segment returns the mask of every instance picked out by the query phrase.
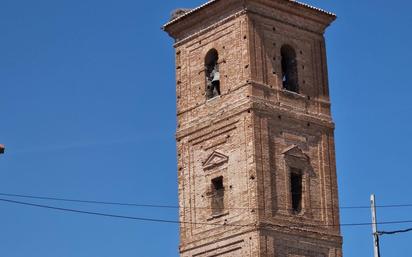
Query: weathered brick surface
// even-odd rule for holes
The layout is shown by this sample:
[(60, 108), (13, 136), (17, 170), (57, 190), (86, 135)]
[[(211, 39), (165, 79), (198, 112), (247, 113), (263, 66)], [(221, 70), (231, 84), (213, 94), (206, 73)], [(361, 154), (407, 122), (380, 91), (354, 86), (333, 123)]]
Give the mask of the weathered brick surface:
[[(323, 34), (326, 27), (334, 20), (334, 16), (285, 0), (217, 0), (166, 25), (165, 30), (176, 39), (176, 74), (178, 127), (177, 132), (179, 200), (180, 207), (180, 252), (183, 257), (217, 256), (336, 257), (342, 257), (339, 225), (339, 212), (334, 147), (334, 126), (330, 113), (325, 46)], [(282, 88), (280, 47), (286, 43), (296, 49), (300, 94), (289, 92)], [(206, 83), (204, 61), (207, 52), (214, 47), (219, 53), (221, 96), (207, 100), (205, 94)], [(290, 182), (290, 166), (303, 170), (303, 211), (297, 215), (292, 212)], [(224, 211), (219, 215), (212, 216), (211, 205), (212, 192), (211, 180), (223, 176), (224, 192)]]

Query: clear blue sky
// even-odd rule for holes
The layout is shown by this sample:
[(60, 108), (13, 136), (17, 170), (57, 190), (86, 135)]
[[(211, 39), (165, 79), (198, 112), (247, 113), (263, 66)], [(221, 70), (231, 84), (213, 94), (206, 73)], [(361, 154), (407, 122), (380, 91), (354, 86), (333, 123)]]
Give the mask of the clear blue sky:
[[(172, 40), (159, 28), (168, 19), (170, 11), (177, 7), (192, 7), (202, 4), (201, 0), (144, 1), (128, 0), (0, 0), (0, 142), (7, 145), (7, 153), (0, 157), (0, 192), (125, 202), (177, 204), (175, 129), (175, 86)], [(412, 17), (412, 3), (406, 0), (342, 1), (313, 0), (305, 2), (336, 12), (340, 18), (327, 31), (328, 58), (331, 93), (336, 130), (336, 143), (341, 206), (369, 205), (369, 193), (376, 192), (379, 204), (412, 203), (411, 133), (412, 129), (411, 37)], [(112, 219), (33, 208), (0, 202), (0, 256), (9, 257), (114, 257), (151, 257), (178, 256), (178, 225)], [(25, 200), (63, 207), (128, 215), (177, 220), (177, 210), (133, 208)], [(367, 227), (343, 227), (345, 257), (372, 257), (371, 228)], [(412, 233), (382, 237), (382, 256), (411, 256)], [(381, 221), (412, 220), (412, 208), (378, 210)], [(367, 210), (341, 210), (341, 223), (370, 222), (370, 214)], [(385, 230), (412, 227), (412, 224), (383, 226)]]

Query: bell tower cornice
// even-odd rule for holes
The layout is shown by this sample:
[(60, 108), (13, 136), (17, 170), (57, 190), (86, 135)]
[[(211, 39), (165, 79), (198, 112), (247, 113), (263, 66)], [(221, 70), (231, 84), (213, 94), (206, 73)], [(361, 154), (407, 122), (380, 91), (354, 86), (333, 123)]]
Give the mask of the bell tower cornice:
[(288, 22), (293, 26), (298, 26), (314, 33), (323, 34), (324, 30), (336, 19), (336, 15), (332, 13), (316, 7), (293, 0), (212, 0), (194, 9), (178, 9), (178, 15), (172, 15), (172, 19), (161, 27), (164, 30), (179, 43), (180, 41), (185, 40), (194, 33), (198, 33), (211, 27), (214, 23), (224, 21), (232, 17), (247, 13), (266, 16), (272, 19), (283, 19), (277, 13), (262, 11), (262, 7), (270, 7), (288, 13), (289, 17), (298, 17), (309, 22), (303, 24), (295, 23), (292, 18), (290, 21), (285, 20), (283, 21)]

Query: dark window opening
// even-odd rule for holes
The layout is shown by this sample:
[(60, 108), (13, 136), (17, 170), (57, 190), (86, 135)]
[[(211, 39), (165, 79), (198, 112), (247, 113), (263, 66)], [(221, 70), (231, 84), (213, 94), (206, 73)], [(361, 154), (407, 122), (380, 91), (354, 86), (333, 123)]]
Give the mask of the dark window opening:
[(205, 63), (206, 85), (206, 95), (207, 99), (210, 99), (217, 96), (221, 94), (220, 89), (220, 76), (218, 60), (219, 58), (218, 53), (216, 49), (211, 49), (207, 54), (205, 58)]
[(302, 188), (303, 190), (302, 181), (302, 174), (301, 170), (293, 168), (291, 169), (290, 182), (291, 195), (292, 205), (292, 210), (295, 214), (299, 214), (300, 213), (302, 209), (303, 193)]
[(295, 51), (291, 46), (287, 45), (283, 45), (281, 49), (281, 56), (282, 76), (282, 80), (283, 88), (289, 91), (299, 93), (297, 64), (296, 55)]
[(224, 209), (224, 192), (223, 177), (218, 177), (214, 179), (212, 179), (212, 196), (211, 201), (212, 215), (219, 215), (223, 213)]

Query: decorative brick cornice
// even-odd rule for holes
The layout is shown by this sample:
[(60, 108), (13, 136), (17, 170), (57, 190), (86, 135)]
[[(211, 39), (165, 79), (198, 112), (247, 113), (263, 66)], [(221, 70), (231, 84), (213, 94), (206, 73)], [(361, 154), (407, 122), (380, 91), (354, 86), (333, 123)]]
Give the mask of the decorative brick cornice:
[[(178, 22), (179, 21), (184, 18), (191, 15), (216, 3), (217, 2), (222, 1), (220, 0), (211, 0), (206, 3), (191, 10), (180, 16), (173, 19), (165, 24), (164, 23), (163, 29), (166, 30), (168, 26)], [(286, 0), (290, 3), (311, 10), (322, 13), (334, 19), (337, 17), (334, 13), (303, 3), (298, 1), (292, 0)]]
[[(203, 22), (208, 17), (214, 16), (218, 17), (222, 14), (218, 11), (224, 7), (224, 9), (232, 8), (236, 9), (240, 9), (244, 11), (248, 10), (249, 5), (257, 4), (270, 5), (276, 3), (277, 7), (281, 6), (283, 10), (295, 10), (291, 14), (312, 20), (322, 24), (326, 27), (336, 19), (336, 15), (332, 13), (319, 8), (314, 7), (307, 4), (292, 0), (278, 0), (274, 2), (265, 0), (224, 0), (226, 1), (218, 0), (212, 0), (183, 14), (173, 19), (162, 26), (162, 29), (169, 33), (169, 35), (179, 41), (182, 39), (181, 32), (192, 26)], [(214, 7), (220, 7), (215, 9), (215, 12), (212, 11)]]

